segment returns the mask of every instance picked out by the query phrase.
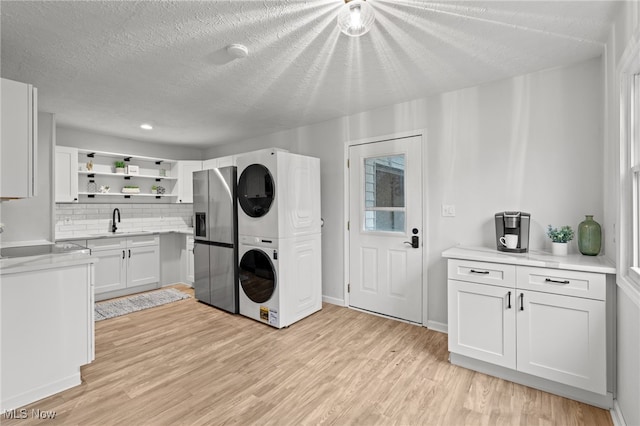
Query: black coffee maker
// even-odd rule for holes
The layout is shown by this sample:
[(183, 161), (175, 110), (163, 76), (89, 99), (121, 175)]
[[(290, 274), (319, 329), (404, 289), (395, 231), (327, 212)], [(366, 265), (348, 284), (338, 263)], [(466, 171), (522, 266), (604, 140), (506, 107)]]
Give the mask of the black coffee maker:
[[(497, 246), (497, 250), (505, 252), (522, 253), (528, 252), (530, 221), (530, 213), (515, 211), (500, 212), (495, 214), (496, 242)], [(513, 235), (517, 236), (517, 245), (513, 248), (507, 247), (507, 244), (502, 242), (501, 239), (509, 238), (508, 235)]]

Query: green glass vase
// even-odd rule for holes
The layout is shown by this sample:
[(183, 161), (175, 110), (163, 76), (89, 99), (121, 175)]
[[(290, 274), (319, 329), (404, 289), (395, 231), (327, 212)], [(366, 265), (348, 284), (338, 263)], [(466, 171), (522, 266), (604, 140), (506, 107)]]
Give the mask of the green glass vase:
[(586, 219), (578, 225), (578, 247), (580, 252), (584, 255), (595, 256), (599, 254), (601, 247), (601, 228), (600, 224), (593, 220), (593, 215), (586, 215)]

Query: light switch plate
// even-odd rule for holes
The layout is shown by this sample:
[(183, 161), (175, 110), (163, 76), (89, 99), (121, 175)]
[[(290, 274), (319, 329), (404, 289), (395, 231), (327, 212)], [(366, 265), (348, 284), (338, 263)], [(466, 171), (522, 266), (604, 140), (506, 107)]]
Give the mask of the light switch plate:
[(455, 209), (455, 205), (448, 205), (442, 204), (441, 211), (442, 216), (445, 217), (455, 217), (456, 214)]

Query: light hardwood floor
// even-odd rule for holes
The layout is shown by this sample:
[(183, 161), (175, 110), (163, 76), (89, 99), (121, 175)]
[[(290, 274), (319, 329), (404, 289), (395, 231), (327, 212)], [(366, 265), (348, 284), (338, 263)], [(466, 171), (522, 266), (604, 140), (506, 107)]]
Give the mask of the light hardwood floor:
[(30, 405), (25, 409), (54, 410), (57, 414), (55, 420), (0, 420), (3, 425), (55, 424), (78, 425), (271, 424), (275, 425), (324, 424), (394, 425), (612, 425), (611, 418), (607, 411), (451, 365), (447, 360), (447, 335), (426, 329), (328, 304), (319, 312), (283, 330), (277, 330), (241, 316), (233, 316), (190, 299), (96, 323), (96, 361), (82, 369), (82, 385)]

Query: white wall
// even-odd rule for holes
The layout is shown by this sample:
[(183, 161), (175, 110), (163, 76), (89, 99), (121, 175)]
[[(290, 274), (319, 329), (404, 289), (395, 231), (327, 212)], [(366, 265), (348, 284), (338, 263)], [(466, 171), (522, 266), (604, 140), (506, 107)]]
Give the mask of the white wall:
[[(606, 77), (607, 99), (607, 132), (605, 156), (605, 193), (604, 197), (605, 219), (606, 230), (613, 230), (618, 219), (620, 202), (619, 195), (620, 158), (619, 93), (617, 82), (617, 66), (622, 54), (633, 34), (640, 32), (640, 6), (638, 2), (623, 2), (607, 43)], [(640, 425), (640, 299), (636, 294), (632, 294), (618, 286), (617, 298), (617, 408), (626, 425)], [(619, 253), (614, 253), (617, 247), (611, 236), (606, 241), (607, 254), (619, 261)]]
[(52, 205), (53, 181), (51, 177), (52, 167), (52, 154), (55, 141), (55, 120), (52, 114), (40, 112), (38, 116), (37, 189), (37, 196), (30, 198), (6, 201), (1, 204), (1, 221), (5, 226), (4, 232), (0, 236), (1, 243), (45, 240), (50, 242), (53, 238), (53, 229), (52, 222), (53, 218)]
[(57, 145), (102, 151), (152, 157), (177, 160), (202, 160), (202, 150), (195, 148), (157, 143), (135, 140), (114, 136), (101, 134), (79, 129), (59, 126), (57, 128)]
[[(343, 265), (344, 251), (343, 194), (345, 170), (344, 142), (426, 128), (428, 228), (424, 233), (428, 251), (429, 321), (447, 323), (446, 298), (446, 262), (439, 256), (443, 250), (455, 244), (492, 246), (493, 242), (493, 216), (495, 212), (512, 209), (532, 213), (532, 248), (543, 249), (548, 245), (543, 228), (548, 224), (577, 226), (586, 214), (594, 214), (597, 221), (603, 217), (603, 107), (601, 58), (597, 58), (568, 67), (550, 70), (387, 107), (339, 119), (213, 148), (204, 153), (207, 159), (272, 146), (285, 148), (295, 152), (321, 158), (323, 235), (323, 294), (330, 299), (343, 300), (344, 276)], [(444, 218), (439, 215), (442, 203), (456, 205), (456, 218)]]

